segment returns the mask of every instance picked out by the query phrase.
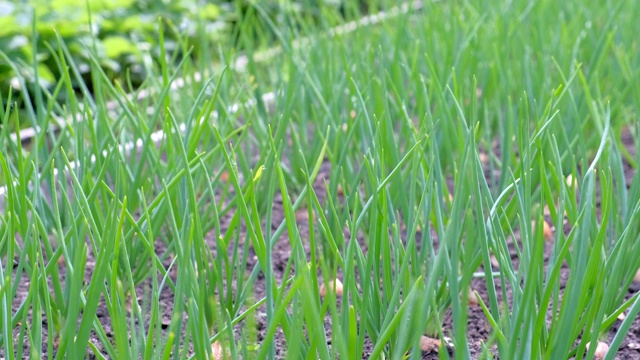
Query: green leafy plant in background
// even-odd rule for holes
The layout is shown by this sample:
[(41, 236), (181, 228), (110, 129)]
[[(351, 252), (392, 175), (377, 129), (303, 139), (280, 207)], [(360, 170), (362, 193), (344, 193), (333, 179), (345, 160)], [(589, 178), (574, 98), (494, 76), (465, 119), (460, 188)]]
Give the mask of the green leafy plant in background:
[[(83, 83), (93, 92), (93, 80), (90, 75), (90, 52), (95, 54), (101, 66), (112, 81), (118, 81), (133, 92), (150, 76), (160, 54), (156, 26), (158, 18), (162, 18), (167, 28), (164, 41), (166, 54), (175, 60), (189, 53), (199, 60), (199, 68), (204, 69), (214, 62), (225, 62), (218, 51), (220, 44), (233, 48), (235, 52), (244, 51), (248, 45), (252, 51), (274, 45), (278, 40), (277, 31), (273, 31), (272, 25), (287, 26), (294, 24), (325, 22), (327, 14), (342, 14), (346, 19), (359, 17), (361, 12), (379, 7), (363, 3), (360, 7), (341, 1), (324, 5), (293, 2), (268, 1), (253, 5), (240, 1), (216, 2), (197, 0), (148, 1), (117, 0), (113, 1), (91, 0), (35, 0), (17, 2), (2, 0), (0, 5), (0, 96), (6, 102), (10, 85), (15, 92), (33, 92), (37, 69), (38, 87), (50, 90), (63, 73), (52, 54), (58, 51), (56, 37), (60, 36), (64, 41), (68, 53), (74, 60), (84, 82), (71, 81), (73, 90), (79, 92)], [(252, 40), (247, 42), (247, 33), (240, 38), (237, 32), (229, 31), (245, 16), (256, 22), (251, 26)], [(310, 27), (298, 27), (297, 36), (309, 35)], [(14, 96), (18, 109), (23, 109), (25, 98)], [(69, 95), (64, 88), (58, 95), (61, 102)], [(18, 119), (14, 114), (12, 124)], [(217, 44), (212, 47), (203, 44)]]
[[(119, 0), (115, 1), (58, 0), (54, 1), (34, 0), (23, 2), (0, 1), (0, 43), (2, 51), (0, 62), (0, 84), (3, 100), (7, 99), (7, 90), (11, 85), (15, 91), (34, 91), (35, 68), (38, 72), (39, 87), (51, 90), (62, 75), (60, 64), (56, 62), (54, 54), (58, 51), (56, 37), (60, 36), (64, 40), (65, 50), (72, 57), (85, 85), (92, 89), (90, 52), (94, 54), (110, 79), (129, 85), (131, 91), (144, 82), (155, 60), (159, 55), (157, 28), (158, 17), (174, 30), (168, 31), (165, 46), (171, 56), (180, 56), (190, 47), (198, 44), (197, 40), (205, 31), (209, 41), (215, 40), (224, 34), (232, 9), (228, 4), (217, 5), (212, 3), (200, 4), (196, 1), (172, 1), (168, 2)], [(66, 90), (59, 92), (59, 102), (69, 96)], [(73, 91), (79, 91), (80, 83), (74, 80), (72, 85)], [(20, 109), (23, 105), (22, 97), (16, 97)], [(35, 62), (37, 67), (31, 66)]]

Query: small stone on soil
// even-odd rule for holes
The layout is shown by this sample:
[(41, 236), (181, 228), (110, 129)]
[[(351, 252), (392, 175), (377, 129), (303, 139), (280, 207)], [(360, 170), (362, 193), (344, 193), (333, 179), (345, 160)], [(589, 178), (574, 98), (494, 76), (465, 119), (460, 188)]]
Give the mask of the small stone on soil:
[[(553, 238), (553, 231), (551, 227), (547, 221), (543, 220), (543, 237), (545, 241), (551, 241)], [(536, 223), (534, 219), (532, 222), (532, 228), (535, 229), (536, 225)]]
[(493, 268), (498, 269), (500, 268), (499, 263), (495, 255), (493, 254), (491, 254), (490, 257), (490, 261)]
[[(450, 193), (449, 192), (447, 196), (449, 203), (452, 203), (453, 201), (453, 195)], [(446, 202), (446, 199), (444, 198), (443, 197), (443, 202), (447, 203)]]
[(327, 293), (327, 291), (332, 291), (336, 290), (335, 291), (336, 296), (340, 297), (343, 293), (343, 285), (339, 279), (335, 279), (335, 280), (330, 282), (329, 285), (329, 290), (327, 288), (325, 284), (321, 284), (319, 291), (321, 297), (325, 297)]
[(545, 221), (543, 221), (543, 236), (546, 241), (548, 241), (552, 240), (553, 236), (553, 233), (550, 225)]
[[(597, 345), (594, 355), (594, 359), (598, 360), (602, 360), (606, 355), (609, 349), (609, 345), (603, 342), (598, 342)], [(590, 344), (591, 343), (587, 343), (586, 347), (587, 351), (588, 351)]]
[(423, 335), (422, 337), (421, 335), (420, 347), (422, 351), (428, 353), (435, 352), (439, 352), (440, 344), (441, 346), (441, 341), (438, 339), (431, 338)]
[(220, 176), (220, 181), (227, 183), (229, 179), (229, 174), (226, 170), (222, 172)]
[(626, 346), (630, 349), (635, 350), (640, 350), (640, 343), (634, 342), (631, 342)]
[(225, 359), (230, 357), (230, 355), (228, 351), (224, 351), (222, 347), (218, 341), (216, 341), (211, 344), (212, 356), (212, 360), (220, 360)]
[(474, 289), (469, 288), (468, 295), (468, 299), (469, 305), (473, 306), (477, 306), (479, 303), (476, 293), (472, 290)]
[(572, 174), (570, 174), (565, 178), (567, 186), (571, 188), (571, 187), (575, 186), (576, 190), (577, 188), (577, 181), (574, 179), (573, 178)]

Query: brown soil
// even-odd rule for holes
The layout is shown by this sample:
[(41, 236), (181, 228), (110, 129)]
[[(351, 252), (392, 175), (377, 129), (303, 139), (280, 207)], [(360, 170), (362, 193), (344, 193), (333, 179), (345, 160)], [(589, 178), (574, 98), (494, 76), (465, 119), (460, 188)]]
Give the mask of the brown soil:
[[(491, 335), (491, 326), (478, 305), (469, 307), (468, 322), (468, 340), (472, 358), (477, 358), (481, 351), (481, 343)], [(640, 321), (636, 318), (615, 359), (640, 359)], [(285, 276), (284, 272), (290, 253), (289, 243), (285, 233), (273, 250), (273, 267), (276, 280), (280, 283)], [(163, 329), (169, 325), (173, 306), (173, 293), (165, 287), (160, 296)], [(23, 272), (21, 279), (13, 279), (20, 281), (16, 298), (14, 300), (12, 311), (16, 312), (24, 301), (30, 285), (28, 276)], [(97, 319), (102, 325), (108, 337), (114, 336), (106, 305), (102, 302), (97, 313)], [(262, 341), (266, 332), (266, 320), (264, 305), (257, 312), (256, 321), (258, 341)], [(314, 186), (321, 201), (326, 197), (323, 179), (328, 178), (330, 168), (324, 165)], [(287, 348), (286, 340), (283, 333), (278, 331), (274, 341), (277, 357), (284, 358)], [(282, 201), (275, 200), (272, 229), (276, 228), (284, 218)], [(472, 288), (478, 292), (484, 301), (488, 303), (486, 284), (484, 279), (473, 279)], [(261, 300), (265, 295), (265, 280), (263, 276), (258, 276), (254, 288), (255, 292), (254, 297)], [(299, 227), (303, 240), (309, 232), (308, 219), (305, 220), (304, 211), (299, 211)], [(253, 250), (249, 248), (249, 254), (246, 266), (247, 274), (250, 273), (257, 261)], [(444, 333), (451, 335), (452, 319), (450, 312), (444, 318)], [(138, 296), (148, 295), (150, 287), (150, 280), (137, 287)], [(92, 254), (90, 254), (84, 279), (89, 280), (94, 266)], [(325, 322), (327, 338), (331, 340), (331, 317), (326, 317)], [(211, 233), (206, 236), (207, 242), (215, 252), (215, 234)], [(433, 352), (421, 354), (423, 359), (439, 359), (439, 354)], [(545, 261), (551, 254), (553, 243), (547, 242), (545, 246)], [(617, 321), (611, 330), (607, 341), (611, 341), (621, 322)], [(628, 290), (627, 297), (630, 297), (640, 289), (640, 285), (635, 284)], [(48, 340), (47, 331), (47, 318), (43, 315), (43, 339)], [(93, 332), (89, 340), (101, 349), (100, 340)], [(622, 140), (629, 148), (633, 147), (631, 136), (625, 135)], [(625, 170), (628, 183), (631, 179), (633, 169), (627, 164)], [(373, 348), (373, 344), (368, 341), (365, 345), (365, 359)], [(513, 247), (510, 254), (515, 267), (517, 267), (518, 258)], [(162, 255), (166, 250), (162, 242), (158, 241), (157, 252)], [(47, 342), (42, 346), (43, 358), (51, 358), (47, 352)], [(568, 277), (568, 269), (564, 268), (562, 273), (563, 285)], [(229, 224), (230, 215), (222, 219), (222, 224)], [(87, 352), (87, 358), (96, 358), (89, 348)], [(14, 332), (14, 343), (19, 335), (17, 327)], [(26, 339), (24, 352), (28, 352), (28, 339)], [(0, 359), (4, 358), (4, 349), (0, 349)], [(65, 276), (63, 264), (61, 266), (61, 277)], [(175, 271), (170, 275), (175, 281), (176, 277)], [(170, 259), (166, 259), (165, 266), (170, 265)], [(31, 322), (31, 313), (29, 313), (27, 322)], [(499, 290), (500, 283), (495, 283)], [(509, 289), (506, 296), (510, 297)], [(569, 228), (565, 225), (565, 232)], [(362, 243), (363, 249), (367, 246)]]

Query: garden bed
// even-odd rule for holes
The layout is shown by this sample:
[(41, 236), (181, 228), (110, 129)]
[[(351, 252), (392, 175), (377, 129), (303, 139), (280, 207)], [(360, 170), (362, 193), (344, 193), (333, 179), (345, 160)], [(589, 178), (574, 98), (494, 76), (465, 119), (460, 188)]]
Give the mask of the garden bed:
[[(482, 355), (483, 345), (492, 334), (492, 327), (481, 307), (476, 303), (470, 303), (467, 309), (467, 336), (471, 357), (476, 360)], [(285, 272), (292, 251), (286, 233), (274, 246), (272, 256), (273, 274), (278, 284), (282, 284), (285, 279), (294, 274)], [(640, 319), (636, 319), (616, 355), (615, 359), (633, 359), (640, 358)], [(159, 306), (161, 310), (161, 328), (166, 329), (171, 323), (173, 314), (175, 294), (166, 287), (158, 296)], [(314, 184), (314, 191), (322, 203), (326, 203), (327, 191), (324, 183), (330, 176), (330, 164), (325, 162), (322, 167)], [(265, 336), (268, 326), (264, 304), (255, 310), (254, 323), (258, 344), (264, 345), (261, 341)], [(106, 303), (101, 302), (97, 310), (96, 317), (108, 338), (113, 338), (114, 332)], [(12, 310), (16, 314), (28, 294), (30, 285), (29, 278), (25, 275), (20, 279), (13, 279), (19, 283)], [(284, 333), (279, 329), (272, 341), (277, 359), (286, 359), (288, 346)], [(286, 220), (281, 196), (277, 196), (273, 206), (272, 230), (276, 230)], [(296, 212), (297, 225), (303, 240), (307, 239), (310, 231), (307, 210), (302, 208)], [(171, 264), (176, 254), (168, 250), (162, 239), (157, 239), (155, 247), (158, 256), (165, 259), (163, 264), (166, 269), (171, 269)], [(140, 306), (151, 300), (151, 281), (147, 280), (136, 287)], [(478, 293), (485, 303), (489, 303), (486, 280), (482, 278), (475, 278), (471, 284), (471, 288)], [(263, 299), (266, 295), (265, 277), (260, 273), (253, 287), (253, 299)], [(258, 262), (255, 252), (249, 246), (246, 267), (246, 276), (250, 274)], [(95, 258), (89, 253), (84, 281), (88, 284), (95, 269)], [(451, 310), (447, 310), (442, 324), (444, 333), (450, 336), (453, 329)], [(204, 237), (213, 254), (224, 256), (218, 253), (215, 230)], [(545, 269), (553, 252), (554, 239), (545, 239), (544, 250)], [(621, 140), (632, 154), (636, 154), (630, 133), (624, 132)], [(510, 242), (510, 260), (516, 270), (519, 265), (518, 252)], [(434, 348), (421, 354), (421, 359), (441, 359), (438, 350)], [(613, 325), (606, 338), (601, 339), (607, 343), (611, 342), (622, 321), (620, 319)], [(332, 339), (332, 316), (327, 315), (324, 325), (327, 339)], [(569, 277), (569, 269), (565, 264), (562, 268), (560, 289), (564, 288)], [(101, 340), (93, 331), (89, 341), (98, 349), (104, 351)], [(640, 290), (640, 283), (634, 282), (627, 292), (626, 300)], [(60, 278), (63, 282), (67, 270), (63, 257), (58, 260), (60, 272)], [(363, 352), (363, 358), (367, 358), (374, 345), (367, 338)], [(627, 163), (625, 169), (625, 177), (630, 184), (635, 172)], [(226, 226), (232, 219), (232, 214), (228, 214), (221, 221), (221, 233), (225, 232)], [(44, 342), (42, 348), (43, 358), (50, 358), (47, 347), (48, 343)], [(246, 322), (235, 327), (236, 342)], [(358, 242), (365, 253), (367, 248), (366, 240), (359, 236)], [(47, 319), (45, 315), (42, 320), (45, 327), (42, 338), (47, 339)], [(169, 271), (169, 276), (174, 282), (178, 279), (175, 269)], [(431, 229), (431, 235), (434, 239), (434, 247), (438, 248), (437, 233)], [(572, 226), (565, 221), (564, 233), (568, 236)], [(511, 290), (506, 288), (507, 302), (511, 307)], [(97, 358), (92, 350), (87, 348), (87, 357), (92, 359)], [(30, 344), (28, 340), (24, 342), (24, 352), (28, 353)], [(309, 243), (305, 242), (305, 254), (310, 257)], [(337, 296), (336, 305), (339, 309), (343, 303), (341, 298)], [(234, 257), (232, 245), (225, 256)], [(131, 317), (131, 296), (126, 304)], [(336, 200), (343, 203), (345, 195), (339, 194)], [(59, 345), (59, 339), (53, 344), (54, 355)], [(402, 236), (406, 246), (407, 231), (405, 227)], [(248, 245), (243, 241), (239, 245), (239, 252)], [(545, 219), (546, 223), (554, 223), (547, 213)], [(449, 346), (448, 350), (451, 355), (455, 355), (455, 349)], [(19, 333), (17, 327), (13, 332), (17, 340)], [(450, 179), (448, 186), (452, 191), (454, 184)], [(33, 320), (31, 314), (26, 318), (30, 324)], [(416, 237), (421, 239), (421, 232), (417, 231)], [(342, 272), (338, 271), (338, 279), (342, 278)], [(489, 168), (485, 166), (485, 173), (490, 172)], [(553, 321), (550, 313), (547, 321)], [(169, 335), (163, 329), (163, 336)], [(516, 231), (516, 241), (520, 239)], [(148, 322), (143, 327), (148, 330)], [(177, 339), (182, 341), (184, 334)], [(14, 263), (18, 263), (19, 259), (15, 258)], [(0, 348), (0, 357), (4, 355)], [(477, 271), (484, 271), (481, 266)], [(500, 290), (499, 282), (496, 287)], [(188, 354), (193, 355), (192, 349)], [(348, 229), (345, 230), (348, 238)]]

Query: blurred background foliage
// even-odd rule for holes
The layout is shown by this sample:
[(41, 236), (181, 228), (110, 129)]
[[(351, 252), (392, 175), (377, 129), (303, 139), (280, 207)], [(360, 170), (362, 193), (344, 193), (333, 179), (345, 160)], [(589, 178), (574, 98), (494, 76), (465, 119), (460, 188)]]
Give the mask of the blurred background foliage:
[[(279, 26), (291, 27), (292, 23), (312, 23), (316, 19), (336, 18), (334, 24), (315, 24), (329, 26), (361, 16), (368, 9), (372, 11), (371, 2), (342, 0), (304, 0), (300, 1), (270, 0), (253, 2), (244, 0), (224, 1), (182, 0), (42, 0), (12, 1), (0, 0), (0, 98), (4, 107), (11, 89), (18, 109), (22, 108), (21, 97), (15, 93), (23, 91), (33, 92), (35, 88), (35, 68), (38, 73), (39, 89), (53, 89), (60, 79), (60, 62), (54, 55), (61, 51), (72, 58), (83, 81), (91, 92), (91, 52), (95, 53), (100, 66), (112, 80), (129, 85), (129, 92), (144, 82), (160, 55), (158, 43), (160, 21), (164, 30), (164, 43), (168, 58), (178, 62), (188, 50), (191, 57), (202, 62), (220, 61), (223, 54), (220, 50), (241, 52), (248, 32), (252, 40), (251, 48), (263, 48), (274, 45), (278, 41), (277, 30)], [(251, 28), (239, 20), (247, 16), (252, 16)], [(65, 88), (58, 95), (60, 102), (65, 100)], [(298, 28), (301, 37), (306, 29)], [(336, 15), (327, 17), (328, 13)]]
[[(57, 34), (61, 37), (82, 74), (89, 73), (90, 49), (94, 47), (101, 66), (114, 78), (130, 71), (132, 81), (139, 82), (144, 78), (144, 53), (153, 54), (158, 38), (158, 18), (162, 18), (166, 24), (188, 36), (194, 36), (196, 24), (206, 23), (208, 32), (214, 40), (224, 29), (233, 8), (228, 4), (199, 3), (195, 1), (173, 1), (95, 0), (32, 0), (28, 1), (0, 1), (0, 48), (2, 58), (0, 62), (0, 84), (5, 99), (9, 85), (15, 89), (20, 87), (16, 77), (18, 72), (28, 84), (34, 80), (33, 62), (37, 60), (40, 85), (48, 88), (55, 83), (60, 72), (51, 51), (58, 51)], [(168, 31), (167, 50), (172, 52), (176, 48), (177, 36)]]

